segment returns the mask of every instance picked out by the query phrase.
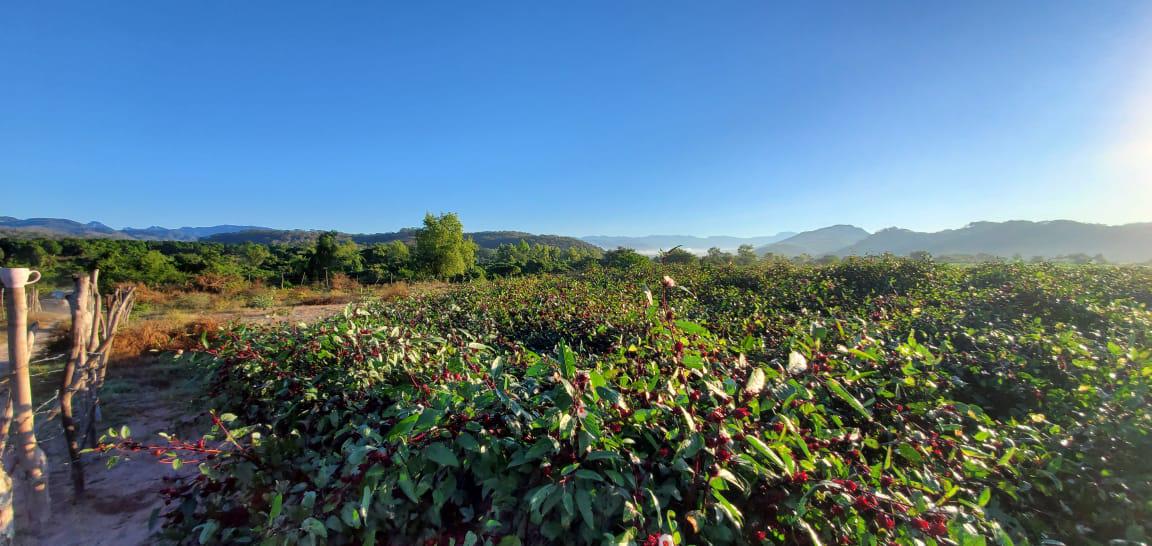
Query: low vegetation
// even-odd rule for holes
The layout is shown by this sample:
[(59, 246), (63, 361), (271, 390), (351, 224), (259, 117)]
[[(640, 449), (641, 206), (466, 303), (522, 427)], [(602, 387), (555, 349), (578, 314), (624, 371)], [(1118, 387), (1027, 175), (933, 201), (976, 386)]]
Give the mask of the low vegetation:
[(1152, 470), (1143, 458), (1152, 448), (1149, 389), (1152, 378), (1152, 270), (1135, 267), (992, 264), (958, 267), (911, 259), (875, 258), (818, 266), (773, 262), (744, 267), (693, 264), (663, 267), (644, 260), (580, 273), (481, 281), (394, 301), (351, 306), (343, 314), (309, 325), (239, 326), (223, 330), (187, 363), (201, 376), (216, 427), (205, 442), (173, 440), (169, 446), (143, 446), (117, 432), (103, 450), (151, 450), (177, 465), (198, 464), (199, 473), (165, 490), (170, 506), (161, 515), (161, 537), (175, 543), (515, 545), (563, 542), (581, 544), (1039, 544), (1044, 540), (1087, 545), (1148, 541), (1152, 516)]

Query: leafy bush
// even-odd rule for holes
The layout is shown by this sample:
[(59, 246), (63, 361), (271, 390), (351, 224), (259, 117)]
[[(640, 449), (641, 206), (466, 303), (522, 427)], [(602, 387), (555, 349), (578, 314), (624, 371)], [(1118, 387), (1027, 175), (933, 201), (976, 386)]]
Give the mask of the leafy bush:
[(174, 542), (296, 544), (656, 544), (663, 538), (678, 544), (1026, 544), (1048, 539), (1084, 544), (1147, 540), (1152, 513), (1152, 473), (1140, 457), (1152, 447), (1148, 392), (1152, 366), (1149, 337), (1152, 315), (1140, 299), (1152, 281), (1149, 269), (992, 265), (966, 269), (883, 257), (820, 267), (773, 263), (757, 269), (687, 266), (658, 271), (620, 270), (475, 283), (402, 301), (357, 308), (316, 325), (233, 329), (200, 358), (212, 407), (226, 411), (215, 435), (234, 449), (199, 458), (201, 474), (172, 488), (162, 536)]

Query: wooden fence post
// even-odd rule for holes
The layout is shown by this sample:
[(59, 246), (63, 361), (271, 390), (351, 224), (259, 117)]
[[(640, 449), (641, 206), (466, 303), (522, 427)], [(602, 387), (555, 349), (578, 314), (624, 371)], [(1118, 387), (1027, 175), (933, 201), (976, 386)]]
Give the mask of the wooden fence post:
[(72, 405), (74, 393), (83, 386), (88, 357), (89, 324), (97, 321), (89, 314), (90, 294), (90, 277), (84, 274), (74, 274), (74, 290), (69, 299), (72, 321), (71, 333), (72, 341), (71, 349), (62, 377), (59, 392), (62, 425), (69, 454), (74, 493), (77, 498), (84, 492), (84, 476), (80, 454), (79, 435)]
[(43, 311), (43, 307), (40, 298), (38, 287), (32, 286), (26, 288), (28, 303), (28, 313), (39, 313)]
[[(13, 482), (7, 471), (4, 464), (0, 461), (0, 546), (9, 546), (13, 544), (15, 538)], [(11, 360), (5, 360), (0, 367), (0, 453), (6, 453), (11, 423), (13, 415), (12, 396), (12, 371)], [(7, 306), (6, 301), (7, 289), (0, 285), (0, 306), (1, 317), (7, 317)]]
[(106, 314), (101, 314), (99, 303), (94, 319), (101, 324), (101, 336), (94, 345), (96, 349), (90, 352), (90, 357), (87, 365), (89, 376), (86, 392), (89, 400), (87, 438), (93, 448), (96, 440), (96, 425), (101, 419), (99, 394), (105, 380), (108, 362), (120, 323), (127, 320), (133, 308), (135, 299), (135, 287), (121, 288), (116, 289), (108, 301)]
[(39, 281), (40, 273), (26, 268), (0, 268), (0, 279), (7, 288), (6, 302), (8, 317), (8, 333), (9, 355), (12, 373), (9, 380), (13, 394), (13, 421), (16, 429), (14, 477), (15, 487), (20, 487), (22, 506), (17, 506), (21, 524), (27, 525), (33, 534), (43, 526), (49, 516), (50, 504), (48, 486), (47, 458), (38, 445), (35, 433), (34, 412), (29, 371), (30, 348), (27, 318), (27, 302), (25, 286)]

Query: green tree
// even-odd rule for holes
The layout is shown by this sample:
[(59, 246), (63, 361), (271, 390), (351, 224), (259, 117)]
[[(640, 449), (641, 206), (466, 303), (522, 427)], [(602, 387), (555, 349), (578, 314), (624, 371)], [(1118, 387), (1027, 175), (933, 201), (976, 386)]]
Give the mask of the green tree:
[(138, 267), (140, 280), (150, 285), (160, 285), (175, 282), (181, 278), (180, 272), (176, 269), (173, 259), (155, 250), (148, 250), (139, 256)]
[(740, 265), (752, 265), (757, 261), (758, 257), (753, 246), (749, 244), (743, 244), (738, 247), (736, 255), (736, 263)]
[(703, 262), (716, 265), (732, 264), (734, 259), (733, 254), (723, 251), (717, 247), (712, 247), (708, 249), (706, 256), (702, 260)]
[(694, 254), (678, 246), (660, 254), (660, 262), (667, 264), (690, 264), (695, 263), (699, 260)]
[(462, 224), (455, 213), (448, 213), (437, 216), (430, 213), (425, 216), (424, 227), (416, 233), (415, 259), (424, 273), (432, 277), (446, 279), (463, 275), (475, 265), (477, 246), (471, 239), (464, 236)]
[(624, 269), (640, 266), (649, 263), (648, 259), (634, 250), (629, 248), (619, 247), (617, 249), (605, 252), (603, 256), (602, 261), (605, 266)]
[(356, 244), (349, 240), (340, 240), (336, 231), (329, 231), (320, 235), (308, 258), (306, 269), (309, 278), (316, 282), (326, 279), (330, 274), (339, 272), (346, 273), (356, 273), (362, 269), (362, 260)]
[(376, 243), (363, 251), (364, 263), (366, 270), (365, 278), (370, 282), (381, 282), (408, 279), (412, 277), (411, 264), (411, 253), (408, 245), (399, 240), (394, 240), (387, 243)]

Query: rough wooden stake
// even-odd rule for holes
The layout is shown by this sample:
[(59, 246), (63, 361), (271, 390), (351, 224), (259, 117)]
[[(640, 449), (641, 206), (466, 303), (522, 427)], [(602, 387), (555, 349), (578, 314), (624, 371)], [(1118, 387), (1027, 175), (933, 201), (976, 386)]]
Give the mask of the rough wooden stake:
[(84, 384), (85, 371), (87, 367), (90, 323), (94, 325), (97, 321), (91, 320), (88, 310), (90, 299), (90, 278), (86, 275), (78, 274), (73, 276), (74, 282), (74, 293), (69, 297), (72, 319), (71, 335), (72, 339), (72, 347), (64, 369), (59, 390), (61, 413), (61, 421), (69, 454), (74, 494), (77, 499), (84, 491), (84, 476), (80, 452), (79, 435), (72, 404), (74, 395)]

